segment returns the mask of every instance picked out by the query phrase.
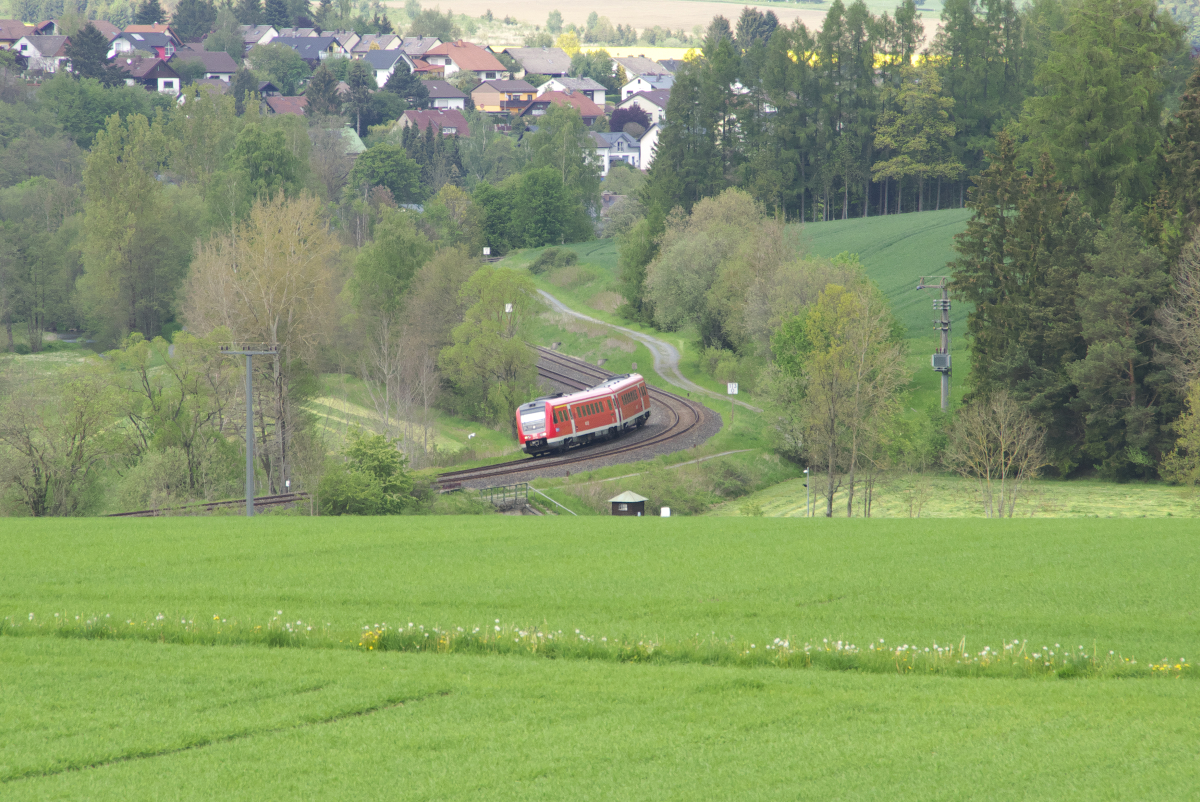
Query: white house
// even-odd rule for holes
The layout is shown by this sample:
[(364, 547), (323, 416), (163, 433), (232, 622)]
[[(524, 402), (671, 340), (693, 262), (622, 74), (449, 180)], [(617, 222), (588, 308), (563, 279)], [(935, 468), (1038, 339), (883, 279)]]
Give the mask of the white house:
[(399, 64), (403, 70), (408, 68), (403, 59), (403, 53), (397, 49), (388, 50), (378, 49), (360, 54), (361, 59), (371, 67), (378, 87), (382, 89)]
[(268, 44), (280, 35), (277, 29), (270, 25), (261, 25), (257, 26), (241, 25), (240, 28), (242, 33), (245, 50), (248, 50), (256, 45), (263, 44)]
[(33, 36), (21, 36), (12, 47), (12, 51), (26, 58), (29, 70), (40, 70), (46, 73), (55, 73), (63, 63), (67, 61), (66, 50), (69, 39), (65, 36)]
[(653, 162), (658, 141), (661, 130), (659, 124), (654, 124), (645, 132), (639, 141), (640, 163), (640, 168), (644, 170), (648, 170)]
[(448, 109), (461, 110), (465, 109), (466, 94), (444, 80), (429, 80), (424, 82), (428, 93), (430, 106), (435, 109)]
[(623, 162), (634, 168), (640, 168), (640, 149), (638, 141), (625, 132), (607, 133), (589, 132), (595, 146), (596, 154), (600, 164), (602, 176), (606, 176), (612, 164), (616, 162)]
[(590, 78), (554, 77), (538, 87), (538, 97), (548, 91), (554, 91), (566, 93), (577, 92), (585, 95), (597, 105), (603, 108), (605, 104), (605, 87)]
[(461, 71), (472, 71), (480, 81), (503, 79), (507, 74), (507, 69), (489, 50), (472, 43), (460, 40), (439, 45), (426, 52), (424, 59), (429, 65), (441, 66), (446, 77)]
[(199, 62), (203, 64), (205, 70), (204, 79), (216, 79), (227, 83), (231, 82), (237, 71), (237, 65), (226, 51), (205, 51), (186, 48), (178, 51), (170, 63), (174, 64), (185, 62)]
[(631, 96), (640, 92), (646, 92), (658, 90), (669, 90), (673, 87), (674, 78), (670, 75), (647, 74), (640, 75), (621, 87), (621, 100), (625, 101)]
[(653, 90), (655, 91), (640, 92), (631, 96), (616, 107), (622, 109), (637, 106), (647, 113), (651, 123), (661, 123), (665, 115), (670, 95), (670, 90)]

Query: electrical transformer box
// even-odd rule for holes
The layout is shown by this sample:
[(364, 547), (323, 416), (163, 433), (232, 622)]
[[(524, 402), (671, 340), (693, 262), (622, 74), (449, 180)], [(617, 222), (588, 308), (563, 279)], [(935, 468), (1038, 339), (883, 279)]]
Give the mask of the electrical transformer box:
[(949, 372), (951, 368), (951, 356), (948, 354), (936, 353), (932, 355), (932, 369), (939, 372)]

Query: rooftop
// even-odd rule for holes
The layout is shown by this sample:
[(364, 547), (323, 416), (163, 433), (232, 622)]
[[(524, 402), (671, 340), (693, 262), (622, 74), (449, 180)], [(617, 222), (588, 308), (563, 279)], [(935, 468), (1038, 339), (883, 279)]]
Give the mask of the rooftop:
[(534, 74), (553, 75), (566, 74), (570, 69), (571, 57), (562, 49), (557, 47), (541, 48), (524, 48), (510, 47), (503, 51), (509, 55), (526, 71)]
[(446, 81), (442, 80), (429, 80), (424, 82), (430, 98), (460, 98), (465, 99), (467, 95)]
[(426, 56), (437, 55), (448, 56), (459, 69), (475, 71), (506, 71), (505, 67), (492, 53), (481, 47), (472, 43), (459, 40), (458, 41), (440, 44), (426, 52)]

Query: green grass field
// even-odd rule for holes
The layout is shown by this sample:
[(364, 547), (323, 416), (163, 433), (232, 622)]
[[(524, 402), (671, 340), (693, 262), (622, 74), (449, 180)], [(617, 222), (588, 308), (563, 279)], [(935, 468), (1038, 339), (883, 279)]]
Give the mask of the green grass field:
[[(709, 665), (669, 646), (710, 637), (753, 655), (775, 639), (963, 645), (969, 651), (1019, 638), (1035, 649), (1096, 650), (1146, 662), (1190, 657), (1197, 644), (1200, 549), (1194, 525), (1183, 521), (978, 521), (952, 527), (929, 521), (642, 519), (494, 519), (271, 519), (13, 522), (0, 531), (0, 685), (0, 798), (281, 798), (525, 799), (867, 797), (883, 791), (900, 799), (1025, 798), (1066, 792), (1101, 798), (1185, 798), (1195, 788), (1197, 683), (1190, 667), (1167, 677), (1144, 672), (1122, 679), (989, 678), (861, 670), (789, 669), (751, 662)], [(596, 641), (592, 660), (578, 650), (545, 660), (516, 649), (507, 654), (362, 651), (356, 643), (380, 624), (490, 628), (496, 619), (511, 627), (534, 626)], [(188, 629), (269, 626), (271, 620), (314, 623), (320, 636), (293, 638), (296, 648), (170, 642)], [(667, 657), (606, 658), (600, 637), (655, 641)], [(109, 638), (81, 638), (75, 615), (116, 621)], [(145, 634), (161, 614), (164, 644)]]

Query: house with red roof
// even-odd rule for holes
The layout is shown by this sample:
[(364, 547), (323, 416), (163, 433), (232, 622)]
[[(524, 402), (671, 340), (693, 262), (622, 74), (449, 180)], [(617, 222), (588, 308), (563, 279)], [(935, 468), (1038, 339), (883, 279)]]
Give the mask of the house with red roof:
[(425, 110), (406, 110), (398, 120), (399, 128), (404, 129), (415, 126), (419, 132), (423, 133), (428, 127), (433, 126), (444, 136), (458, 136), (469, 139), (470, 133), (466, 119), (459, 111), (450, 109), (427, 109)]
[(432, 66), (441, 66), (447, 77), (461, 71), (474, 72), (480, 81), (491, 80), (507, 77), (506, 69), (490, 50), (469, 42), (459, 41), (444, 43), (427, 51), (422, 60)]
[(306, 115), (307, 98), (303, 96), (273, 96), (262, 99), (259, 109), (265, 114), (281, 114)]
[(583, 120), (584, 124), (590, 126), (605, 112), (589, 98), (581, 92), (568, 92), (548, 91), (538, 96), (521, 110), (519, 116), (526, 118), (536, 118), (545, 114), (550, 105), (566, 105), (578, 110)]
[(163, 60), (156, 57), (147, 57), (119, 56), (112, 61), (125, 74), (126, 86), (143, 85), (148, 91), (155, 91), (174, 96), (180, 92), (182, 82), (178, 73)]

